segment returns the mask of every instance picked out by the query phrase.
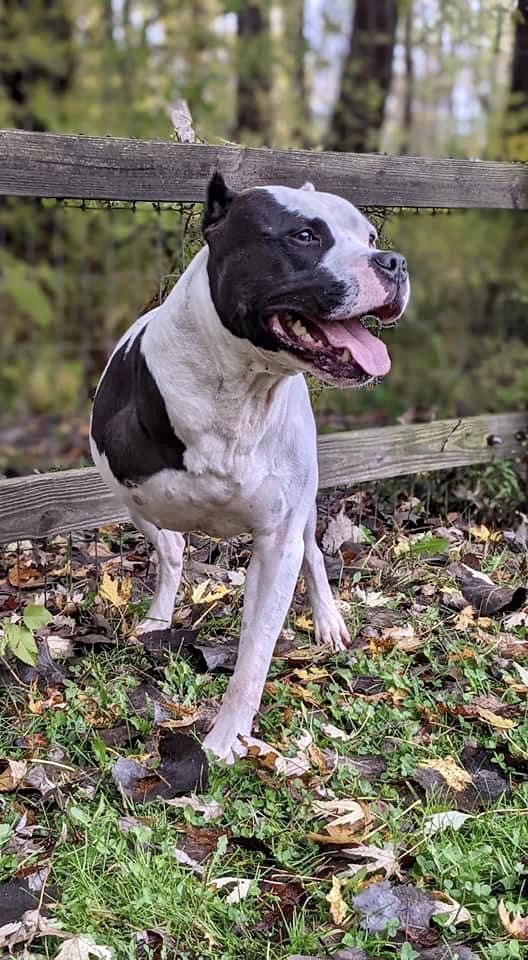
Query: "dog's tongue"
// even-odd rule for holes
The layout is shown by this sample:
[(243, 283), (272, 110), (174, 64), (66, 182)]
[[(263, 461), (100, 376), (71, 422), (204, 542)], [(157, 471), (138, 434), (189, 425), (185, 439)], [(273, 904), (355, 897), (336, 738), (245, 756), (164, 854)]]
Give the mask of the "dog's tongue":
[(347, 319), (341, 322), (324, 323), (321, 328), (330, 344), (334, 347), (340, 349), (348, 349), (354, 362), (366, 373), (371, 376), (385, 376), (391, 368), (391, 360), (386, 346), (382, 340), (372, 334), (356, 319)]

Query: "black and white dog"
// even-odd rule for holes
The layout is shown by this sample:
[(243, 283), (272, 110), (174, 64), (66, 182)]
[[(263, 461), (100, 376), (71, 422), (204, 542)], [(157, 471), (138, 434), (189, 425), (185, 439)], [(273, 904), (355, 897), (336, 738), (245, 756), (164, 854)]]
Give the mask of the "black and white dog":
[(316, 639), (340, 650), (350, 638), (335, 604), (315, 537), (317, 474), (315, 425), (303, 372), (310, 372), (329, 384), (357, 387), (384, 376), (391, 367), (386, 345), (363, 325), (360, 319), (373, 314), (382, 325), (392, 325), (402, 314), (410, 297), (407, 267), (401, 254), (378, 251), (376, 230), (354, 206), (335, 195), (317, 192), (310, 183), (299, 189), (277, 186), (230, 192), (219, 173), (210, 182), (203, 226), (206, 246), (197, 254), (164, 303), (137, 320), (120, 340), (104, 372), (95, 397), (91, 431), (93, 458), (104, 479), (130, 512), (133, 521), (158, 550), (158, 584), (143, 631), (169, 627), (182, 570), (183, 531), (199, 530), (223, 538), (245, 531), (253, 532), (253, 556), (247, 572), (240, 644), (236, 666), (218, 716), (204, 746), (228, 762), (244, 751), (239, 736), (250, 735), (275, 644), (289, 607), (302, 564), (312, 610)]

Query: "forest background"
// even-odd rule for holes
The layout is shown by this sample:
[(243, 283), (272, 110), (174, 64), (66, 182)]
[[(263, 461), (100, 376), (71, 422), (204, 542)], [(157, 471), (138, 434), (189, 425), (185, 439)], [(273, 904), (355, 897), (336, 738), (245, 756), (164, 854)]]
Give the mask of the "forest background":
[[(174, 137), (169, 108), (181, 96), (188, 101), (199, 137), (206, 141), (347, 151), (528, 161), (528, 0), (191, 0), (0, 0), (0, 126), (46, 131), (164, 139)], [(9, 426), (29, 417), (87, 415), (91, 391), (115, 340), (144, 307), (179, 272), (199, 245), (199, 208), (169, 208), (143, 204), (85, 209), (74, 202), (0, 199), (0, 419)], [(528, 394), (528, 214), (521, 212), (373, 211), (383, 225), (384, 241), (407, 254), (414, 291), (405, 320), (389, 337), (394, 370), (384, 383), (364, 392), (325, 391), (316, 402), (323, 427), (377, 424), (523, 408)]]

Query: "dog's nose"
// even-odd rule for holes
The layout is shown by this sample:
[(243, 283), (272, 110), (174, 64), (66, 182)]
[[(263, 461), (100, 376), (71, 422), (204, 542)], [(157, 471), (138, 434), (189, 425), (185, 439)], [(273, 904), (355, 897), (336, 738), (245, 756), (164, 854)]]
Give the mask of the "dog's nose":
[(377, 268), (392, 279), (399, 277), (405, 277), (407, 274), (407, 263), (404, 257), (400, 254), (390, 251), (377, 251), (372, 257), (373, 261)]

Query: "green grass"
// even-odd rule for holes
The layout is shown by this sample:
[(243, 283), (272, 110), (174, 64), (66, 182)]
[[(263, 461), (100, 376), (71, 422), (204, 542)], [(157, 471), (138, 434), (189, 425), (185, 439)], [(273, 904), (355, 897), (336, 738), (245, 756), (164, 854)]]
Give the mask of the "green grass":
[[(309, 730), (319, 750), (336, 749), (342, 761), (330, 777), (322, 776), (314, 766), (308, 781), (287, 780), (246, 760), (228, 768), (212, 764), (207, 797), (223, 805), (222, 819), (206, 825), (200, 813), (172, 808), (161, 800), (135, 809), (117, 793), (109, 770), (117, 753), (142, 753), (152, 727), (152, 711), (139, 716), (131, 710), (128, 694), (141, 680), (152, 679), (152, 663), (140, 648), (121, 642), (84, 656), (65, 688), (66, 708), (28, 714), (27, 699), (8, 696), (4, 716), (14, 718), (0, 728), (1, 755), (22, 756), (16, 737), (40, 734), (63, 749), (72, 764), (102, 771), (94, 794), (76, 786), (63, 809), (32, 794), (2, 794), (2, 844), (20, 817), (20, 802), (56, 840), (65, 823), (68, 831), (50, 855), (51, 880), (60, 892), (56, 915), (67, 930), (90, 935), (99, 943), (112, 947), (117, 958), (135, 958), (135, 933), (157, 927), (175, 939), (184, 957), (223, 960), (281, 960), (295, 953), (324, 957), (338, 945), (363, 948), (372, 958), (414, 958), (413, 944), (399, 944), (392, 931), (374, 935), (361, 930), (351, 900), (366, 884), (365, 870), (344, 879), (343, 896), (349, 908), (348, 922), (339, 930), (332, 921), (327, 900), (332, 874), (344, 871), (330, 853), (307, 836), (326, 827), (311, 810), (315, 797), (325, 791), (338, 798), (363, 798), (374, 816), (363, 842), (377, 846), (394, 845), (405, 880), (427, 891), (442, 891), (470, 910), (470, 922), (456, 928), (437, 924), (443, 943), (466, 942), (485, 960), (527, 957), (528, 945), (508, 937), (498, 918), (498, 904), (503, 899), (509, 912), (528, 913), (528, 696), (507, 686), (494, 649), (500, 620), (480, 632), (456, 630), (456, 614), (419, 592), (427, 584), (450, 583), (449, 577), (427, 560), (406, 556), (394, 560), (391, 576), (363, 575), (360, 584), (370, 591), (383, 590), (390, 608), (403, 610), (424, 644), (413, 653), (370, 647), (316, 661), (328, 675), (293, 677), (319, 706), (303, 701), (286, 679), (296, 665), (275, 658), (270, 675), (274, 694), (265, 693), (257, 735), (291, 753), (301, 730)], [(442, 799), (426, 798), (413, 776), (419, 762), (451, 756), (458, 760), (468, 742), (489, 749), (513, 792), (487, 810), (475, 811), (458, 832), (450, 828), (429, 836), (425, 828), (427, 817), (447, 808)], [(228, 678), (200, 676), (186, 663), (172, 656), (156, 678), (161, 690), (184, 706), (221, 696)], [(235, 838), (247, 838), (246, 847), (220, 838), (199, 873), (177, 863), (173, 850), (189, 825), (218, 829)], [(515, 707), (515, 727), (504, 731), (455, 711), (485, 693)], [(483, 569), (514, 584), (522, 580), (522, 562), (497, 543), (483, 547)], [(262, 928), (263, 911), (280, 905), (269, 882), (279, 880), (303, 885), (304, 898), (272, 927)], [(348, 757), (379, 755), (386, 759), (386, 770), (372, 782), (364, 781), (346, 761)], [(358, 575), (342, 582), (341, 596), (351, 601), (349, 624), (354, 636), (370, 612), (351, 592)], [(248, 896), (238, 904), (227, 903), (228, 891), (216, 889), (211, 882), (223, 877), (251, 878)], [(239, 613), (237, 604), (220, 618), (207, 618), (202, 633), (237, 633)], [(95, 728), (128, 724), (130, 748), (105, 747)], [(378, 680), (384, 695), (377, 699), (353, 692), (358, 674)], [(0, 881), (36, 861), (0, 854)], [(117, 820), (126, 813), (147, 819), (146, 827), (124, 835)], [(352, 736), (348, 742), (330, 741), (323, 731), (329, 721)], [(512, 630), (521, 639), (526, 630)]]

